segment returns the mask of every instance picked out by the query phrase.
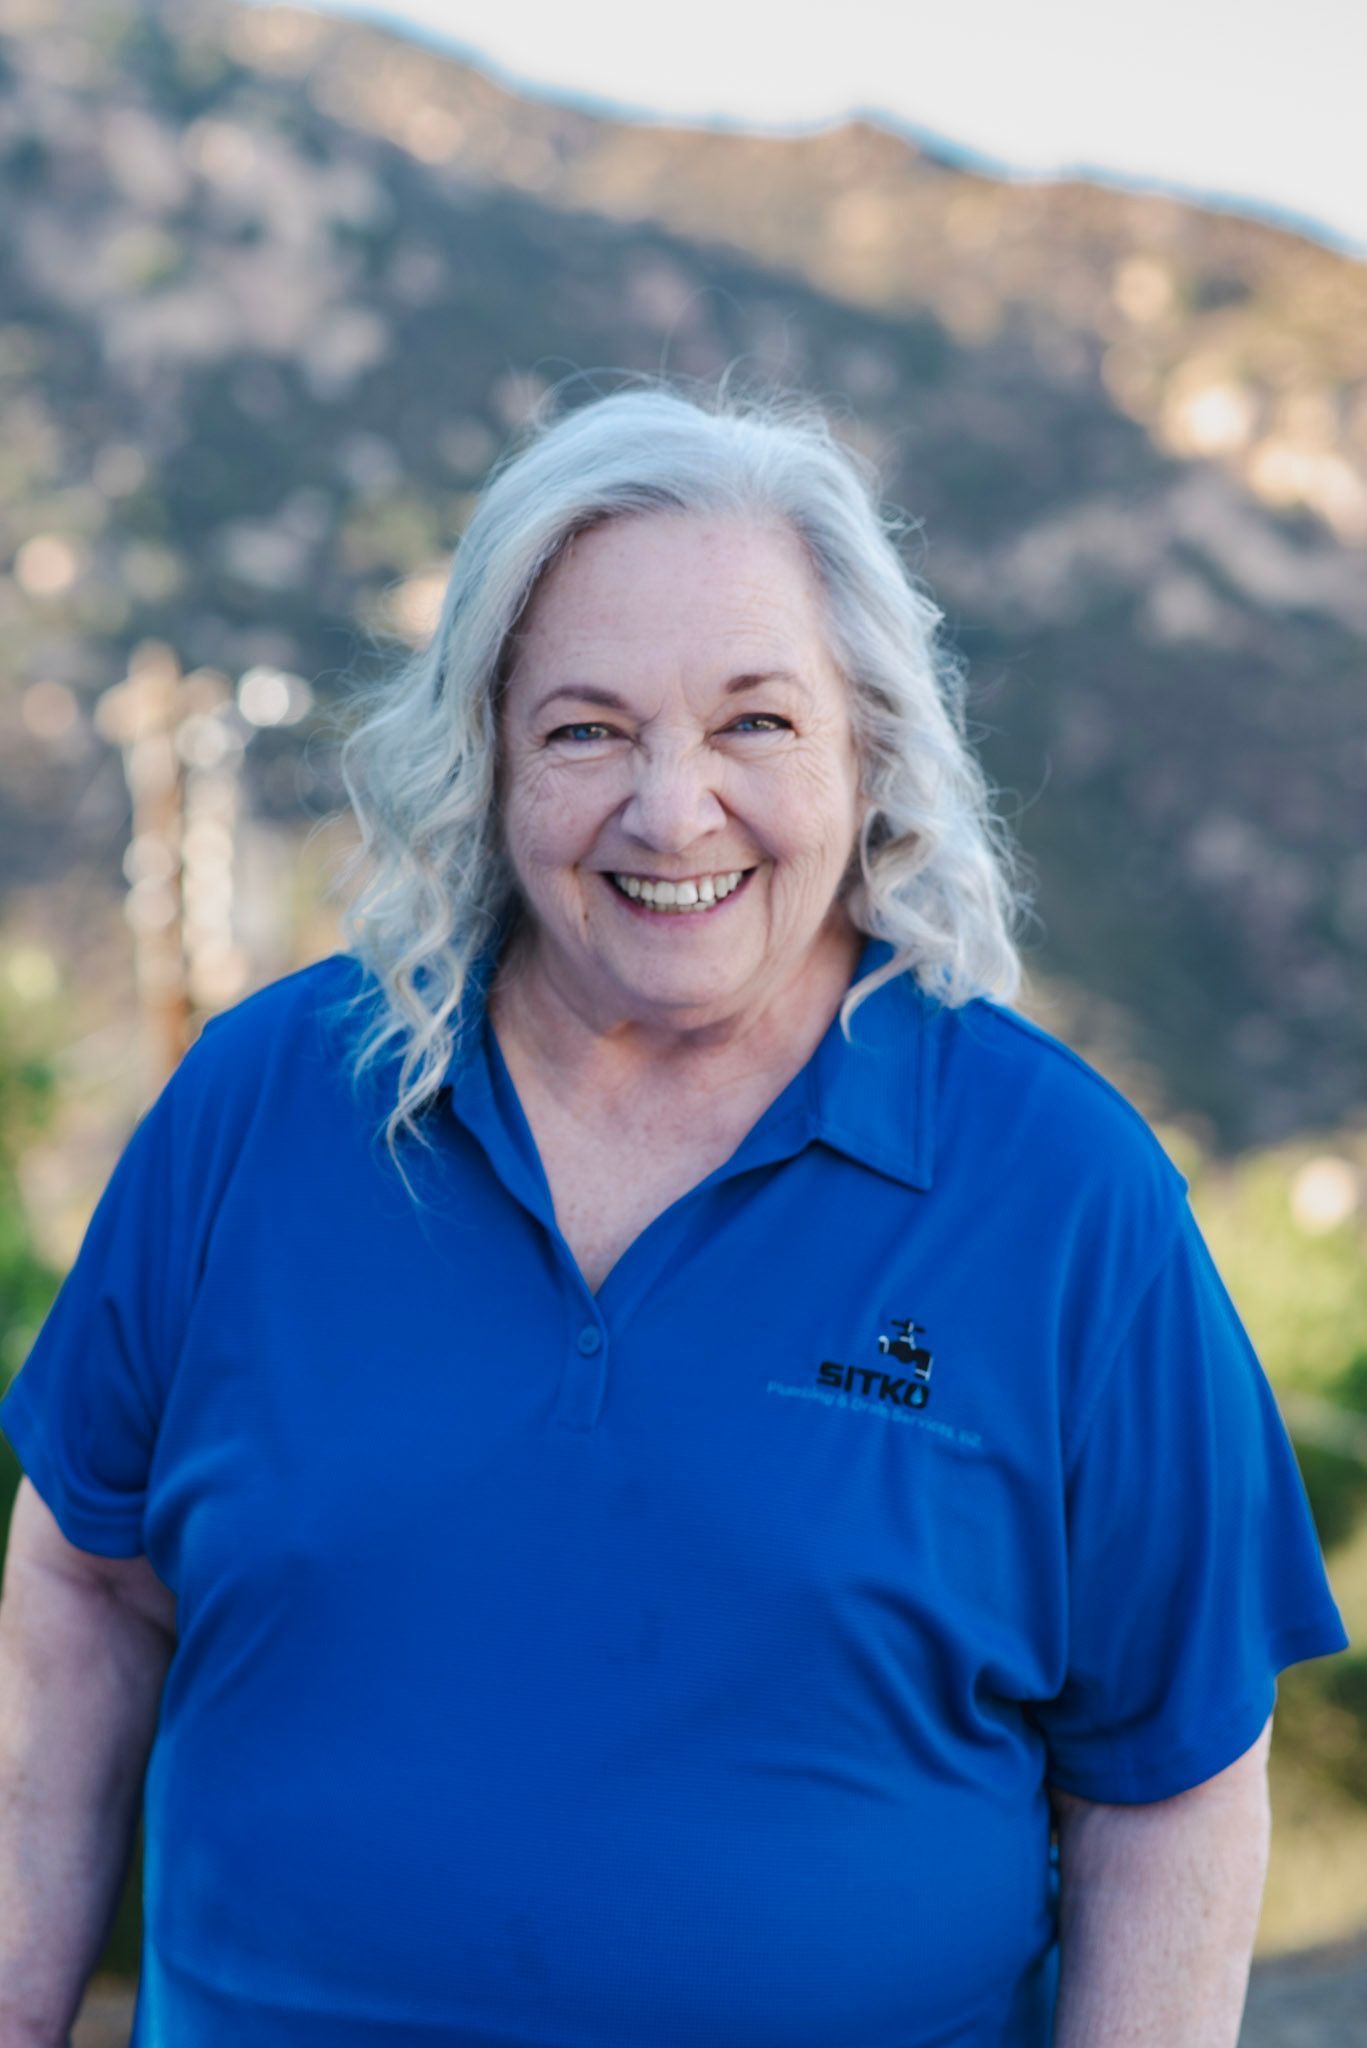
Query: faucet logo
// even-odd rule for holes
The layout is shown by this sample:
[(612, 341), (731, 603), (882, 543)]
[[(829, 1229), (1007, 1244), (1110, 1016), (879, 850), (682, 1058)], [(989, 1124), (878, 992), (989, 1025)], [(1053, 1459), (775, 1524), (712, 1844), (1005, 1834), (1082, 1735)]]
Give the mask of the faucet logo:
[(910, 1368), (912, 1380), (902, 1405), (922, 1407), (929, 1399), (933, 1359), (931, 1350), (916, 1340), (925, 1333), (925, 1328), (911, 1319), (891, 1318), (894, 1335), (880, 1334), (877, 1341), (880, 1354), (891, 1357)]
[(847, 1366), (823, 1359), (817, 1373), (817, 1383), (871, 1400), (885, 1400), (896, 1406), (920, 1409), (929, 1401), (933, 1356), (930, 1349), (916, 1340), (925, 1335), (925, 1328), (911, 1319), (891, 1318), (892, 1334), (880, 1334), (877, 1341), (879, 1353), (907, 1370), (897, 1375), (871, 1367)]

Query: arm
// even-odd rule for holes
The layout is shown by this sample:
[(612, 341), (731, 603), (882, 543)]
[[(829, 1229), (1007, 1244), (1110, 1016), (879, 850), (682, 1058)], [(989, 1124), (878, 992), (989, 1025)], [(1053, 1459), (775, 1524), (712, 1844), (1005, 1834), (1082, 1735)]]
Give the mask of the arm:
[(107, 1935), (132, 1853), (144, 1777), (165, 1673), (176, 1642), (169, 1624), (170, 1598), (145, 1561), (101, 1558), (69, 1545), (41, 1497), (25, 1479), (14, 1504), (0, 1602), (0, 2048), (62, 2048)]
[(1060, 1889), (1060, 1969), (1053, 2048), (1236, 2048), (1266, 1873), (1270, 1834), (1266, 1763), (1271, 1731), (1270, 1718), (1253, 1747), (1226, 1770), (1175, 1797), (1139, 1805), (1098, 1804), (1049, 1788), (1059, 1833)]

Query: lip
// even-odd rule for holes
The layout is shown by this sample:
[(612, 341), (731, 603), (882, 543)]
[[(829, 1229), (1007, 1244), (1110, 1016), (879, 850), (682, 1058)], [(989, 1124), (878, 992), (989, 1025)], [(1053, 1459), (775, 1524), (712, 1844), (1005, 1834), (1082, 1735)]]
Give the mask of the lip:
[(705, 922), (726, 911), (728, 907), (745, 893), (756, 870), (752, 867), (744, 872), (742, 881), (726, 896), (701, 910), (695, 908), (683, 914), (656, 911), (649, 906), (624, 894), (614, 883), (609, 872), (598, 870), (614, 902), (625, 911), (640, 919), (648, 920), (658, 926)]

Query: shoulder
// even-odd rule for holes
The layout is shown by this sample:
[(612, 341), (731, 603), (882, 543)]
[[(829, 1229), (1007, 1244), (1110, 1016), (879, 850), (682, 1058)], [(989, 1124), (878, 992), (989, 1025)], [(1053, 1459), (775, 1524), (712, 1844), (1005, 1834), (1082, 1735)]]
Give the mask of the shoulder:
[(267, 983), (234, 1004), (208, 1018), (186, 1056), (206, 1078), (216, 1078), (243, 1061), (268, 1062), (297, 1054), (326, 1040), (331, 1027), (368, 1000), (375, 984), (354, 955), (337, 952)]
[(987, 1175), (1001, 1200), (1015, 1198), (1034, 1211), (1047, 1211), (1057, 1223), (1081, 1212), (1126, 1212), (1137, 1236), (1160, 1239), (1174, 1231), (1187, 1194), (1187, 1180), (1144, 1115), (1114, 1083), (1058, 1037), (1009, 1005), (981, 996), (957, 1008), (937, 1010), (937, 1167), (958, 1153), (979, 1177)]
[(167, 1108), (194, 1145), (218, 1132), (239, 1133), (267, 1101), (300, 1100), (328, 1087), (345, 1066), (338, 1030), (369, 998), (375, 984), (355, 956), (339, 952), (273, 980), (206, 1020), (166, 1085), (155, 1109)]
[(206, 1020), (201, 1035), (221, 1037), (227, 1031), (242, 1037), (273, 1034), (282, 1029), (294, 1028), (312, 1016), (322, 1014), (368, 985), (371, 978), (356, 956), (339, 951), (272, 980)]
[(1120, 1141), (1127, 1138), (1142, 1151), (1160, 1144), (1145, 1116), (1117, 1086), (1064, 1041), (1014, 1007), (979, 996), (958, 1008), (940, 1012), (950, 1058), (971, 1069), (975, 1086), (992, 1088), (999, 1107), (1010, 1102), (1026, 1113), (1049, 1116), (1090, 1129), (1103, 1126)]

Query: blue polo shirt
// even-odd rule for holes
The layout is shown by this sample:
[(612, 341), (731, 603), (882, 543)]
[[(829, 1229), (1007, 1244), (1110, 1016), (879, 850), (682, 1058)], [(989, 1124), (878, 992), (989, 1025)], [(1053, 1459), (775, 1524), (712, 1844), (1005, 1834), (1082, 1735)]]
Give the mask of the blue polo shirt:
[[(949, 1011), (898, 976), (825, 1039), (726, 1162), (654, 1220), (592, 1294), (558, 1230), (537, 1152), (477, 989), (408, 1197), (376, 1135), (387, 1069), (350, 1092), (344, 999), (369, 984), (355, 959), (340, 953), (273, 983), (211, 1022), (129, 1138), (59, 1297), (0, 1410), (5, 1432), (71, 1541), (112, 1557), (144, 1552), (178, 1598), (178, 1627), (145, 1788), (145, 1934), (135, 2048), (1005, 2048), (1045, 2048), (1056, 1964), (1047, 1782), (1100, 1802), (1151, 1802), (1208, 1779), (1254, 1743), (1285, 1665), (1345, 1647), (1297, 1469), (1270, 1390), (1186, 1204), (1186, 1184), (1139, 1115), (1092, 1068), (1009, 1008), (982, 999)], [(869, 940), (858, 973), (890, 957)]]

